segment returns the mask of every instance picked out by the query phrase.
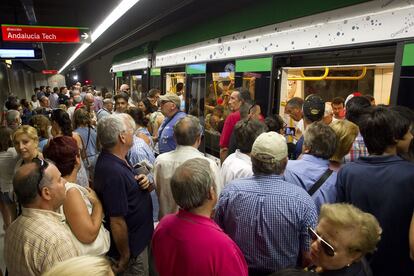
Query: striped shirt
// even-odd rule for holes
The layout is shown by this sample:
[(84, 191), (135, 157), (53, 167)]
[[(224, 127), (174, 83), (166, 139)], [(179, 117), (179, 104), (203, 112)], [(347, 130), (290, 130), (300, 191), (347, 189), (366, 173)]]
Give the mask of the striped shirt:
[(308, 226), (315, 227), (317, 220), (317, 213), (315, 205), (311, 197), (301, 188), (293, 184), (284, 181), (281, 175), (255, 175), (251, 177), (231, 181), (222, 192), (216, 210), (215, 220), (229, 236), (233, 239), (243, 252), (250, 270), (269, 273), (288, 267), (296, 267), (300, 251), (308, 251), (310, 242), (307, 230)]
[(8, 228), (5, 235), (4, 253), (6, 265), (10, 275), (40, 275), (50, 269), (54, 264), (70, 258), (78, 256), (80, 253), (78, 248), (74, 245), (72, 233), (65, 227), (65, 223), (62, 216), (56, 212), (38, 209), (26, 208), (22, 208), (22, 214)]

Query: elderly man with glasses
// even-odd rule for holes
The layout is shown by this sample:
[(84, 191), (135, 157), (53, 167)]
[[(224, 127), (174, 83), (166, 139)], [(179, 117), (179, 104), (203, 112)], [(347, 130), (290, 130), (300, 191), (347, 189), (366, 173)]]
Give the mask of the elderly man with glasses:
[(19, 202), (22, 204), (22, 215), (17, 218), (15, 222), (10, 225), (6, 232), (5, 239), (5, 262), (10, 275), (40, 275), (50, 269), (54, 264), (79, 255), (79, 249), (73, 244), (73, 237), (69, 229), (64, 226), (62, 215), (56, 212), (62, 205), (65, 199), (65, 182), (56, 166), (50, 164), (43, 160), (35, 159), (34, 162), (23, 165), (17, 171), (13, 180), (13, 186)]

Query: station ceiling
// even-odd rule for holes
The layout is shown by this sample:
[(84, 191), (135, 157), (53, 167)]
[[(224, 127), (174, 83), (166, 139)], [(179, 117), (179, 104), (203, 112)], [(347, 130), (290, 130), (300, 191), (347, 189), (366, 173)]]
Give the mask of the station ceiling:
[[(101, 57), (111, 52), (119, 52), (150, 41), (156, 41), (167, 35), (182, 31), (189, 26), (207, 21), (213, 17), (222, 15), (257, 2), (252, 0), (241, 0), (237, 1), (223, 0), (141, 0), (115, 23), (101, 36), (79, 57), (75, 61), (74, 66), (81, 66), (84, 62)], [(121, 1), (116, 0), (20, 0), (1, 0), (0, 5), (0, 24), (22, 24), (50, 26), (70, 26), (89, 27), (92, 32)], [(37, 71), (44, 69), (60, 69), (80, 45), (76, 44), (65, 44), (39, 43), (36, 47), (42, 47), (44, 59), (40, 61), (25, 61), (26, 65)], [(14, 44), (1, 42), (1, 47), (28, 47), (27, 43)]]

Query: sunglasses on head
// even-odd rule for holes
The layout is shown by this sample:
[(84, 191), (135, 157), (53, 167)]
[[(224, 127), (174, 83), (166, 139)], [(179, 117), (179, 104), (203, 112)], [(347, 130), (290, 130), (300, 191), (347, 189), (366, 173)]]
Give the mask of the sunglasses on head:
[(39, 172), (40, 176), (37, 182), (37, 187), (39, 195), (41, 194), (41, 191), (40, 184), (44, 176), (44, 172), (48, 166), (50, 164), (47, 161), (40, 159), (37, 157), (33, 159), (33, 162), (37, 164), (39, 167)]
[(319, 240), (322, 248), (326, 255), (333, 257), (335, 255), (335, 251), (333, 247), (321, 237), (317, 234), (315, 230), (310, 227), (308, 227), (308, 232), (313, 242), (314, 241)]

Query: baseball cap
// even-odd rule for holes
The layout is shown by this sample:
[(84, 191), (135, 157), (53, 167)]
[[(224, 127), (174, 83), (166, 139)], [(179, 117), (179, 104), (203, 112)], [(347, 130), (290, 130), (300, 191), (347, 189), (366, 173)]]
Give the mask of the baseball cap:
[(169, 94), (162, 95), (160, 96), (159, 101), (162, 102), (173, 102), (178, 107), (176, 108), (180, 108), (181, 102), (180, 98), (175, 94), (167, 93)]
[(270, 163), (274, 163), (283, 159), (287, 157), (288, 151), (286, 141), (284, 137), (278, 133), (272, 131), (270, 132), (263, 133), (258, 136), (253, 144), (251, 154), (252, 156), (262, 162)]
[(325, 110), (325, 104), (323, 100), (320, 96), (314, 94), (310, 94), (312, 95), (307, 96), (303, 104), (303, 113), (306, 119), (310, 120), (312, 122), (319, 121), (323, 118)]

